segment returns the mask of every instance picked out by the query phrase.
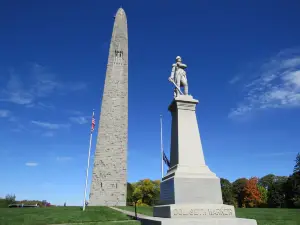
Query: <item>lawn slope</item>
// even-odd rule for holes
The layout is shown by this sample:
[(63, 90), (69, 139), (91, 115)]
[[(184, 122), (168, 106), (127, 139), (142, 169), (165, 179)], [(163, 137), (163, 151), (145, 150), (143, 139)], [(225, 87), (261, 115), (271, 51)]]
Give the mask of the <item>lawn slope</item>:
[[(87, 207), (86, 211), (83, 212), (80, 207), (50, 207), (48, 208), (0, 208), (0, 225), (40, 225), (53, 224), (74, 223), (78, 223), (95, 222), (95, 224), (110, 224), (108, 223), (100, 223), (98, 222), (121, 221), (125, 221), (131, 219), (123, 214), (107, 207)], [(131, 225), (129, 221), (123, 224)], [(119, 222), (118, 225), (122, 225)]]

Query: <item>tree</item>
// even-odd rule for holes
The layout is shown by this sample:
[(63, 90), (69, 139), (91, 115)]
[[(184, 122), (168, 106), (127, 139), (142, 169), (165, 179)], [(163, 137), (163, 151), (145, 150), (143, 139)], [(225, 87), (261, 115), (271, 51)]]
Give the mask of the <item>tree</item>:
[(138, 205), (144, 205), (144, 204), (148, 205), (152, 205), (153, 204), (153, 200), (155, 196), (156, 193), (155, 188), (155, 184), (149, 179), (145, 179), (143, 180), (142, 180), (137, 183), (133, 193), (133, 196), (134, 200), (138, 202)]
[(11, 194), (7, 194), (5, 198), (6, 204), (8, 205), (16, 203), (16, 197), (13, 193), (13, 195)]
[(127, 182), (127, 204), (130, 205), (132, 204), (133, 200), (133, 195), (134, 189), (131, 183)]
[(134, 190), (132, 197), (133, 202), (135, 202), (135, 203), (141, 200), (142, 200), (143, 196), (143, 195), (142, 191), (140, 187), (136, 187)]
[(268, 191), (268, 206), (271, 207), (283, 207), (285, 202), (285, 194), (284, 185), (287, 181), (287, 179), (283, 179), (281, 176), (281, 178), (276, 180), (271, 186)]
[(245, 194), (244, 189), (246, 184), (248, 180), (245, 178), (240, 178), (238, 179), (232, 183), (234, 196), (237, 202), (238, 207), (243, 207), (244, 203)]
[(260, 205), (258, 206), (263, 207), (267, 207), (268, 197), (268, 192), (266, 188), (260, 185), (258, 185), (258, 189), (260, 193), (261, 199)]
[(285, 195), (285, 206), (289, 208), (300, 208), (300, 172), (299, 172), (291, 175), (284, 184), (283, 187)]
[(220, 184), (221, 182), (222, 197), (224, 204), (235, 205), (235, 201), (234, 197), (232, 184), (231, 184), (229, 180), (222, 178), (221, 177)]
[(244, 200), (247, 207), (257, 207), (261, 202), (261, 196), (260, 192), (258, 188), (258, 178), (254, 177), (251, 177), (247, 182), (244, 188), (245, 196)]
[(47, 202), (48, 204), (47, 200), (42, 200), (42, 206), (47, 206)]
[(160, 185), (161, 181), (159, 180), (155, 180), (153, 181), (154, 187), (154, 194), (153, 198), (152, 205), (154, 205), (159, 202), (160, 196)]
[(274, 182), (276, 178), (277, 177), (273, 174), (269, 174), (259, 179), (258, 184), (268, 190)]
[(293, 172), (295, 173), (300, 172), (300, 153), (298, 153), (295, 160), (296, 164), (295, 164)]

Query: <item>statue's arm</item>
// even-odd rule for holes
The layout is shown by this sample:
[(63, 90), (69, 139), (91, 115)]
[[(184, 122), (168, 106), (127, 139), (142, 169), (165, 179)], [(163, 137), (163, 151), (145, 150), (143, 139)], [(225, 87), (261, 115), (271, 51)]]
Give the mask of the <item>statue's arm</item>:
[(176, 66), (176, 64), (173, 64), (172, 67), (171, 75), (170, 75), (169, 79), (174, 79), (175, 72)]
[(180, 62), (177, 62), (177, 64), (179, 67), (184, 69), (187, 68), (187, 65)]

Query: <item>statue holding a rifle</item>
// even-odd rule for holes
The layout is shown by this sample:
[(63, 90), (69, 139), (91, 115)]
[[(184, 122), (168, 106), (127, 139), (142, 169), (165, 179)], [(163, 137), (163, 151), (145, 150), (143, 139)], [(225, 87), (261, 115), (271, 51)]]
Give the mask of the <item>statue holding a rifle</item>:
[[(187, 68), (187, 65), (182, 63), (181, 57), (177, 55), (176, 60), (176, 64), (175, 62), (172, 66), (172, 71), (168, 81), (172, 82), (175, 86), (174, 93), (174, 97), (178, 97), (181, 95), (188, 95), (188, 85), (186, 73), (185, 69)], [(183, 87), (183, 94), (182, 92), (179, 88)]]

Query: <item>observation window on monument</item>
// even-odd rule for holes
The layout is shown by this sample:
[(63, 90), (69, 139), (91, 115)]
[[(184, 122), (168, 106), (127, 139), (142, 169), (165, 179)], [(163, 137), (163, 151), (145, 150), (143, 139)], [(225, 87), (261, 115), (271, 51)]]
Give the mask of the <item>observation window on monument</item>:
[(121, 50), (122, 51), (115, 50), (115, 56), (118, 57), (123, 58), (123, 51)]

